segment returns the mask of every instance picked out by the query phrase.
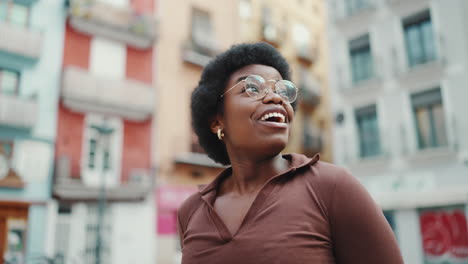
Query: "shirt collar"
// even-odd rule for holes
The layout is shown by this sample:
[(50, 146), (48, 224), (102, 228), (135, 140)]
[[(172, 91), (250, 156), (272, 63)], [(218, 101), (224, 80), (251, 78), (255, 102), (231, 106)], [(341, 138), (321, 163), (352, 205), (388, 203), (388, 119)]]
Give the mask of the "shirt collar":
[[(284, 158), (290, 161), (290, 166), (288, 170), (281, 174), (274, 177), (279, 177), (283, 175), (295, 175), (295, 173), (289, 173), (295, 171), (298, 169), (315, 164), (319, 160), (320, 156), (319, 154), (314, 155), (311, 159), (301, 154), (292, 153), (283, 155), (283, 159)], [(232, 166), (222, 171), (210, 184), (206, 185), (200, 185), (198, 186), (200, 194), (203, 196), (213, 190), (216, 190), (220, 182), (230, 175), (232, 171)]]

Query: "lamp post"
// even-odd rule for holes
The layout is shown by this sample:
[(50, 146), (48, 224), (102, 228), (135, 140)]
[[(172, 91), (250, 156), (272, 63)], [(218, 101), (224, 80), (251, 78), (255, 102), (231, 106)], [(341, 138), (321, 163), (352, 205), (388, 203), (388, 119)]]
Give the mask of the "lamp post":
[(98, 218), (96, 234), (95, 260), (95, 264), (101, 264), (102, 246), (102, 229), (104, 217), (105, 208), (106, 204), (106, 186), (105, 176), (106, 172), (105, 159), (109, 157), (104, 157), (104, 152), (108, 149), (109, 145), (109, 139), (114, 130), (113, 128), (107, 126), (106, 121), (101, 125), (92, 125), (91, 128), (97, 131), (99, 135), (98, 139), (98, 143), (101, 147), (103, 151), (103, 160), (102, 165), (100, 189), (99, 193), (98, 214)]

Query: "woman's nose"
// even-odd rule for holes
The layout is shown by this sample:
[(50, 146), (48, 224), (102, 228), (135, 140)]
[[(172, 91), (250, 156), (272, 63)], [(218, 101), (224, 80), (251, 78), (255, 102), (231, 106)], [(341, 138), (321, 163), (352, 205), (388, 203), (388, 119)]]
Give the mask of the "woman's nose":
[(284, 99), (278, 94), (274, 91), (274, 88), (276, 87), (268, 87), (267, 90), (267, 92), (263, 99), (263, 102), (266, 103), (273, 103), (282, 105), (284, 103)]

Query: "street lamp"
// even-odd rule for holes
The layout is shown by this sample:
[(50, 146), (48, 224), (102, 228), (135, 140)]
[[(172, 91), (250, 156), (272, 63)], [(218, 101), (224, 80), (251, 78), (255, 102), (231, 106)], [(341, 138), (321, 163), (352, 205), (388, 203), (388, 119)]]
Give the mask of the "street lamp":
[[(102, 165), (101, 178), (100, 189), (99, 193), (98, 216), (98, 220), (96, 234), (95, 262), (97, 264), (101, 264), (102, 246), (102, 228), (103, 224), (104, 214), (106, 203), (106, 189), (105, 184), (106, 186), (105, 175), (106, 171), (105, 160), (103, 159)], [(104, 153), (108, 149), (109, 145), (109, 139), (111, 135), (114, 131), (114, 129), (108, 126), (106, 122), (101, 125), (92, 125), (91, 128), (97, 131), (99, 135), (98, 140), (98, 144), (100, 144)]]

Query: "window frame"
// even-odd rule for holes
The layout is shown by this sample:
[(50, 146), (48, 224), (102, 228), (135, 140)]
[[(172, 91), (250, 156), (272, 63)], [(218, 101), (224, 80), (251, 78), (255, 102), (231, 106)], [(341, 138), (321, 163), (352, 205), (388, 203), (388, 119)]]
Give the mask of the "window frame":
[[(81, 169), (83, 179), (86, 184), (93, 186), (100, 186), (103, 172), (104, 174), (106, 186), (119, 186), (121, 179), (121, 166), (123, 143), (123, 122), (121, 118), (115, 117), (109, 117), (98, 114), (90, 113), (85, 116), (84, 128), (82, 144)], [(105, 122), (110, 127), (114, 129), (113, 133), (109, 136), (107, 145), (108, 149), (104, 150), (101, 145), (98, 132), (90, 126), (95, 125), (101, 125)], [(93, 140), (97, 141), (94, 153), (94, 162), (90, 162), (90, 154), (91, 150), (90, 143)], [(109, 164), (107, 165), (104, 163), (106, 152), (109, 152)], [(94, 164), (94, 166), (90, 167), (90, 163)]]
[[(366, 33), (348, 41), (348, 48), (350, 63), (350, 70), (352, 83), (355, 84), (359, 83), (363, 81), (369, 80), (375, 77), (374, 61), (373, 57), (371, 44), (370, 37), (369, 33)], [(365, 66), (363, 62), (366, 62)]]
[[(23, 4), (17, 2), (13, 0), (6, 0), (6, 1), (2, 3), (0, 1), (0, 13), (2, 7), (6, 6), (5, 18), (0, 17), (0, 22), (2, 22), (13, 25), (21, 27), (27, 28), (30, 26), (31, 8), (30, 6)], [(20, 6), (26, 9), (26, 15), (24, 24), (22, 24), (12, 23), (12, 11), (15, 6)]]
[[(213, 19), (211, 13), (205, 10), (196, 7), (192, 7), (191, 16), (190, 35), (190, 39), (193, 46), (194, 50), (203, 54), (211, 56), (213, 53), (215, 45), (215, 41), (214, 26)], [(208, 27), (202, 27), (205, 21)], [(200, 39), (204, 39), (201, 42)], [(202, 20), (206, 19), (206, 21)]]
[(349, 16), (353, 15), (357, 13), (370, 7), (371, 5), (372, 4), (368, 1), (370, 0), (344, 0), (345, 2), (345, 6), (346, 14)]
[[(4, 94), (17, 95), (19, 94), (20, 83), (21, 79), (21, 73), (20, 71), (4, 67), (0, 67), (0, 94)], [(5, 92), (4, 93), (4, 89), (2, 86), (3, 83), (2, 82), (4, 72), (9, 72), (14, 74), (15, 76), (16, 74), (16, 83), (13, 91)]]
[[(444, 147), (448, 146), (447, 120), (445, 116), (445, 108), (444, 108), (442, 92), (440, 87), (429, 89), (420, 92), (412, 93), (410, 96), (412, 115), (414, 119), (414, 125), (416, 137), (417, 150), (422, 150), (434, 148)], [(423, 109), (427, 111), (429, 116), (429, 130), (427, 131), (429, 138), (428, 142), (423, 142), (423, 138), (419, 120), (417, 113), (417, 109)], [(438, 129), (436, 126), (436, 122), (434, 114), (434, 106), (440, 106), (443, 111), (443, 119), (442, 121), (444, 126)], [(443, 135), (445, 135), (443, 142), (439, 142), (439, 135), (440, 131), (443, 131)]]
[[(85, 234), (86, 246), (84, 250), (85, 254), (86, 263), (93, 263), (95, 259), (96, 237), (96, 233), (98, 224), (99, 210), (98, 205), (94, 204), (90, 204), (86, 206), (86, 213)], [(112, 222), (113, 216), (113, 211), (111, 206), (107, 206), (104, 211), (102, 227), (101, 231), (102, 245), (101, 252), (102, 264), (111, 263), (112, 253), (112, 242), (113, 226)]]
[[(402, 28), (404, 39), (404, 45), (406, 53), (407, 64), (409, 68), (411, 68), (431, 62), (437, 60), (438, 54), (436, 44), (436, 38), (431, 13), (429, 9), (427, 9), (414, 14), (407, 17), (402, 20)], [(427, 43), (427, 37), (424, 31), (424, 25), (429, 24), (430, 30), (431, 43)], [(410, 42), (411, 34), (414, 36), (416, 43)], [(422, 54), (418, 57), (413, 50), (416, 50)]]
[[(356, 108), (354, 111), (355, 120), (358, 139), (359, 145), (359, 157), (362, 159), (377, 157), (383, 154), (382, 147), (381, 131), (380, 130), (377, 105), (376, 104), (372, 104)], [(368, 117), (374, 118), (373, 123), (375, 123), (375, 126), (372, 131), (364, 131), (363, 124), (362, 122), (371, 119)], [(363, 133), (369, 134), (375, 132), (377, 133), (371, 137), (364, 137)]]

